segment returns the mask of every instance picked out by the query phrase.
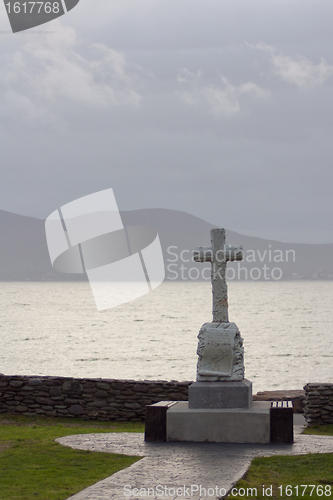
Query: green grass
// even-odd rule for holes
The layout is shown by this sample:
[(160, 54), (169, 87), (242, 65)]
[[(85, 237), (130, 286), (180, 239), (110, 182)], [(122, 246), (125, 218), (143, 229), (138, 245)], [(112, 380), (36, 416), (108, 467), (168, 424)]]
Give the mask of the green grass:
[[(234, 491), (230, 492), (228, 498), (252, 500), (255, 499), (297, 499), (302, 498), (303, 500), (324, 499), (333, 499), (333, 454), (309, 454), (301, 456), (279, 456), (262, 458), (255, 458), (245, 476), (235, 486)], [(305, 429), (304, 434), (333, 435), (333, 425), (326, 426), (314, 426)]]
[(329, 424), (331, 425), (319, 426), (321, 425), (315, 425), (310, 427), (306, 427), (304, 431), (303, 430), (303, 434), (308, 434), (327, 435), (333, 435), (333, 424)]
[(74, 419), (57, 419), (38, 417), (23, 417), (1, 414), (0, 419), (0, 500), (63, 500), (100, 480), (105, 478), (137, 461), (139, 457), (75, 450), (63, 446), (55, 442), (56, 438), (71, 434), (97, 433), (108, 432), (143, 432), (143, 424), (132, 423), (100, 422), (95, 424)]
[[(0, 414), (0, 500), (64, 500), (88, 486), (130, 465), (140, 458), (96, 452), (82, 451), (64, 447), (54, 441), (58, 437), (73, 434), (116, 432), (143, 432), (145, 425), (138, 423), (100, 422), (92, 423), (76, 419), (14, 416), (7, 414)], [(296, 499), (301, 498), (305, 500), (333, 498), (333, 454), (313, 454), (309, 455), (289, 457), (281, 456), (254, 459), (246, 475), (235, 486), (240, 494), (230, 494), (228, 498), (241, 499)], [(333, 435), (333, 425), (308, 427), (304, 432), (310, 434)], [(309, 486), (305, 489), (300, 485), (315, 485), (312, 492)], [(320, 484), (323, 488), (323, 496), (321, 488), (317, 489)]]
[[(275, 499), (300, 498), (306, 500), (322, 498), (333, 498), (333, 454), (308, 454), (310, 455), (288, 457), (284, 456), (280, 456), (265, 458), (255, 458), (244, 478), (236, 484), (234, 494), (230, 494), (230, 498), (238, 499), (269, 498)], [(308, 485), (314, 485), (313, 489)], [(265, 489), (263, 495), (263, 484)], [(267, 487), (272, 489), (267, 491)], [(320, 484), (322, 486), (317, 489)]]

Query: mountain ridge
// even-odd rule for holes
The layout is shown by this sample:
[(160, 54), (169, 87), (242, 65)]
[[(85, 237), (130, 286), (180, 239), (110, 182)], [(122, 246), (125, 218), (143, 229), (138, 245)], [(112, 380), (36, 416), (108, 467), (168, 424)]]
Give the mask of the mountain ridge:
[[(333, 243), (316, 244), (288, 243), (245, 235), (226, 229), (227, 243), (241, 245), (244, 249), (244, 258), (242, 262), (228, 264), (229, 279), (270, 280), (285, 279), (333, 279)], [(140, 209), (120, 212), (124, 225), (144, 225), (153, 227), (158, 231), (165, 261), (167, 281), (208, 279), (208, 264), (194, 263), (191, 258), (192, 251), (195, 246), (210, 246), (210, 229), (218, 226), (211, 224), (200, 218), (183, 212), (170, 209)], [(81, 281), (87, 279), (85, 275), (73, 275), (60, 273), (53, 270), (50, 262), (45, 235), (44, 220), (0, 210), (0, 281)]]

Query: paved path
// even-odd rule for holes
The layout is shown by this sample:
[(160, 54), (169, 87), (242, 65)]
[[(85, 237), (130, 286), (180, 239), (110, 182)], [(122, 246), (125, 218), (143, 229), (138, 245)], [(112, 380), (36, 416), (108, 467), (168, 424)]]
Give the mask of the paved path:
[[(248, 469), (253, 458), (259, 456), (286, 455), (295, 455), (311, 453), (333, 453), (333, 437), (300, 435), (303, 425), (295, 425), (295, 443), (291, 445), (253, 445), (210, 443), (144, 443), (143, 434), (133, 433), (88, 434), (68, 436), (57, 439), (60, 444), (78, 449), (141, 456), (145, 457), (127, 468), (93, 485), (70, 497), (71, 500), (111, 500), (140, 499), (144, 498), (166, 500), (201, 499), (206, 500), (224, 496), (243, 475)], [(135, 492), (134, 488), (145, 488), (139, 492)]]

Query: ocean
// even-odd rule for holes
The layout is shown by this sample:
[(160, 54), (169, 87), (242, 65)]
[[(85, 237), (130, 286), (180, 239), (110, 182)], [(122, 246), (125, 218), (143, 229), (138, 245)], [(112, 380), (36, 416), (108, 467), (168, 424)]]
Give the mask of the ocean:
[[(165, 282), (152, 292), (132, 302), (100, 312), (96, 310), (89, 283), (0, 282), (0, 333), (1, 337), (0, 372), (7, 375), (38, 375), (149, 380), (195, 380), (197, 357), (197, 335), (202, 324), (211, 321), (211, 282), (193, 282)], [(253, 382), (253, 393), (265, 390), (300, 389), (308, 382), (333, 382), (333, 281), (305, 281), (267, 281), (232, 281), (228, 283), (229, 301), (229, 320), (236, 323), (244, 340), (246, 377)]]

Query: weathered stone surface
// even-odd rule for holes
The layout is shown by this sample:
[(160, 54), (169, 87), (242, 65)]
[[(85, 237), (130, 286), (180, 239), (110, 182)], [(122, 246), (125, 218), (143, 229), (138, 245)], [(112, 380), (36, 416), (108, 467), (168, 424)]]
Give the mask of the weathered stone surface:
[(121, 390), (126, 390), (126, 384), (123, 383), (125, 382), (115, 382), (111, 384), (114, 389)]
[(75, 415), (82, 415), (84, 412), (84, 408), (80, 405), (74, 405), (70, 407), (68, 411), (72, 414)]
[(198, 356), (197, 375), (197, 381), (242, 381), (244, 378), (244, 354), (243, 341), (238, 328), (234, 323), (205, 323), (201, 328), (198, 337), (199, 341), (197, 351)]
[(19, 405), (17, 407), (16, 405), (15, 411), (21, 412), (25, 412), (28, 411), (29, 408), (27, 406)]
[(133, 403), (129, 402), (125, 402), (125, 405), (124, 403), (125, 408), (134, 409), (141, 409), (142, 407), (143, 406), (136, 402)]
[[(41, 415), (76, 416), (86, 420), (110, 420), (114, 419), (144, 421), (145, 405), (154, 403), (163, 400), (187, 400), (189, 382), (165, 381), (134, 381), (102, 379), (77, 379), (62, 377), (36, 377), (14, 376), (3, 376), (1, 380), (0, 405), (0, 412), (32, 413)], [(71, 407), (81, 407), (77, 411)]]
[(61, 388), (58, 386), (54, 387), (50, 387), (50, 395), (53, 396), (60, 396), (61, 394)]
[(307, 421), (308, 425), (322, 425), (330, 423), (333, 423), (333, 401), (331, 402), (330, 396), (333, 389), (333, 384), (325, 383), (317, 384), (309, 383), (304, 387), (305, 393), (304, 415)]
[(51, 417), (56, 417), (57, 413), (56, 415), (56, 411), (46, 411), (45, 414), (46, 416)]
[(152, 387), (150, 388), (150, 392), (157, 393), (163, 392), (164, 391), (163, 387), (157, 386), (156, 387)]
[(28, 385), (31, 386), (41, 386), (43, 385), (43, 381), (41, 379), (37, 378), (32, 378), (31, 380), (30, 378)]
[(9, 383), (10, 387), (15, 388), (21, 388), (23, 386), (23, 382), (19, 380), (11, 380)]
[(64, 402), (64, 404), (68, 405), (72, 405), (79, 404), (80, 403), (80, 399), (66, 398), (65, 398), (63, 402)]
[(105, 400), (96, 400), (98, 401), (89, 402), (87, 406), (90, 407), (99, 407), (108, 406), (108, 402)]
[(168, 396), (171, 401), (176, 400), (174, 401), (182, 400), (184, 395), (182, 393), (178, 392), (170, 392)]
[(97, 390), (95, 394), (95, 397), (100, 398), (107, 398), (109, 396), (109, 392), (107, 391), (101, 390)]
[(110, 384), (103, 382), (98, 382), (96, 385), (97, 388), (101, 390), (108, 391), (110, 390)]
[(149, 389), (147, 385), (139, 384), (135, 384), (133, 387), (133, 391), (137, 392), (146, 393), (150, 390)]
[(97, 389), (96, 386), (92, 386), (94, 387), (84, 387), (84, 392), (83, 394), (87, 395), (91, 395), (90, 396), (95, 393)]
[(37, 402), (41, 404), (46, 405), (50, 404), (51, 405), (53, 404), (53, 400), (50, 398), (40, 397), (36, 397), (36, 402)]
[(125, 419), (130, 419), (134, 417), (136, 417), (136, 413), (134, 412), (127, 412), (124, 411), (120, 412), (121, 417)]
[(65, 381), (62, 387), (62, 391), (65, 392), (69, 392), (78, 393), (83, 392), (83, 388), (81, 384), (77, 382), (73, 381)]
[(243, 251), (241, 246), (236, 246), (225, 245), (225, 229), (215, 228), (210, 231), (211, 241), (211, 247), (198, 247), (194, 249), (193, 254), (194, 261), (199, 262), (211, 262), (211, 278), (213, 293), (213, 322), (222, 323), (226, 323), (229, 321), (228, 316), (228, 302), (227, 295), (226, 272), (226, 266), (228, 261), (239, 260), (243, 260)]
[(61, 386), (63, 382), (64, 378), (56, 377), (52, 377), (52, 376), (50, 377), (46, 377), (43, 379), (45, 385), (53, 387), (57, 386)]

